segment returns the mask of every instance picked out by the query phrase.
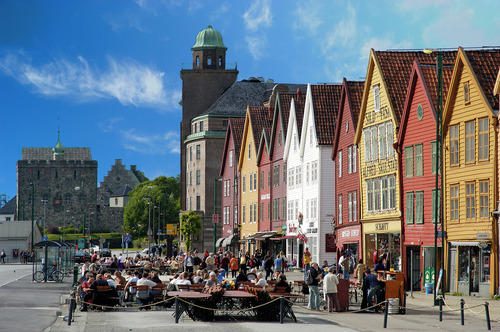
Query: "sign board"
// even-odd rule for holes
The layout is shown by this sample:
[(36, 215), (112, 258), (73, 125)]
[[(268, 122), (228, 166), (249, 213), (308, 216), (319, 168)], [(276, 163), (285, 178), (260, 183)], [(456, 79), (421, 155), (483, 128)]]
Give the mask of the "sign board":
[(41, 236), (41, 241), (48, 241), (48, 237), (44, 237), (46, 236), (42, 237)]
[(490, 233), (476, 233), (476, 239), (490, 239)]
[(435, 276), (435, 272), (434, 267), (426, 267), (424, 270), (424, 284), (427, 283), (434, 283)]
[(336, 252), (335, 236), (332, 232), (331, 234), (325, 234), (325, 251), (328, 252)]
[(214, 224), (218, 223), (219, 219), (219, 214), (214, 214), (213, 213), (212, 218)]
[(131, 237), (130, 233), (126, 233), (123, 237), (123, 242), (126, 243), (130, 243), (131, 241)]
[(84, 249), (85, 247), (85, 240), (84, 238), (81, 238), (77, 239), (77, 245), (78, 249)]
[(177, 224), (166, 224), (166, 234), (169, 235), (177, 235)]

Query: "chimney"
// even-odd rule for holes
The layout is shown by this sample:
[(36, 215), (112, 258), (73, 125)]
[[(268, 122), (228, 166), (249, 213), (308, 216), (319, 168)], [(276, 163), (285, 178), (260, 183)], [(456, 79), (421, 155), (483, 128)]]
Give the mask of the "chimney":
[(297, 100), (300, 100), (302, 97), (302, 93), (300, 87), (298, 87), (296, 92)]

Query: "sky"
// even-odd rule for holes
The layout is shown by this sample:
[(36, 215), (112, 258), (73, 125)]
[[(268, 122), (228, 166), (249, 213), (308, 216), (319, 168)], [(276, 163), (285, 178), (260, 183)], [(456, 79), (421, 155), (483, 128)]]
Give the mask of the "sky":
[(53, 147), (57, 141), (57, 131), (60, 126), (62, 144), (67, 147), (90, 147), (93, 159), (98, 161), (98, 182), (102, 180), (117, 158), (127, 165), (135, 165), (151, 179), (161, 175), (172, 176), (179, 174), (179, 127), (181, 116), (180, 102), (182, 85), (179, 73), (182, 67), (190, 68), (192, 59), (191, 49), (197, 33), (210, 24), (222, 34), (227, 50), (227, 63), (238, 63), (239, 80), (254, 76), (286, 83), (310, 83), (341, 82), (343, 77), (353, 80), (364, 80), (370, 49), (423, 48), (500, 45), (500, 1), (401, 0), (387, 1), (254, 0), (250, 1), (160, 0), (107, 0), (68, 1), (0, 0), (0, 130), (3, 144), (0, 160), (0, 193), (10, 198), (16, 194), (16, 163), (21, 157), (22, 147)]

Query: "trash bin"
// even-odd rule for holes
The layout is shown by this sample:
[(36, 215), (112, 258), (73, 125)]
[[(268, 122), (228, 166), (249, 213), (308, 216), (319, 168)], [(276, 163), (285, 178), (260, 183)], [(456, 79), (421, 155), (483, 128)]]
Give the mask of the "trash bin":
[(433, 285), (434, 287), (433, 283), (426, 283), (425, 286), (426, 294), (432, 294), (433, 292)]
[(388, 301), (389, 305), (388, 312), (390, 314), (398, 314), (399, 312), (399, 298), (389, 298)]

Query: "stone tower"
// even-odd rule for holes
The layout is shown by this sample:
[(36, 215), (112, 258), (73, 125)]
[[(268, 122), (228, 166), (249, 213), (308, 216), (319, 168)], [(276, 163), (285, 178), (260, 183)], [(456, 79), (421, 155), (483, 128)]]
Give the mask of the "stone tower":
[(210, 25), (206, 28), (198, 33), (195, 43), (191, 49), (193, 56), (192, 69), (182, 69), (180, 75), (183, 82), (182, 93), (182, 119), (180, 127), (181, 135), (180, 143), (181, 147), (181, 210), (186, 210), (186, 145), (184, 142), (186, 138), (190, 133), (191, 120), (196, 117), (206, 112), (209, 107), (236, 81), (238, 73), (236, 66), (233, 68), (227, 68), (226, 63), (226, 49), (221, 34)]

